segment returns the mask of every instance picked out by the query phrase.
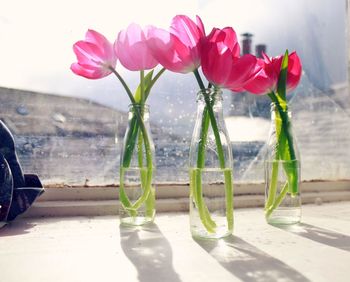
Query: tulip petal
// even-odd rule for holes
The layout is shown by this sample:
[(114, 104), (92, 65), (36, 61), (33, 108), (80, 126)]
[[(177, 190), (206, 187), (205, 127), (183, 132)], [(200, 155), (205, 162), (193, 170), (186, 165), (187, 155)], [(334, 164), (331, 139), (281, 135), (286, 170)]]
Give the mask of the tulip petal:
[(231, 51), (227, 48), (222, 54), (222, 48), (218, 48), (217, 44), (207, 42), (209, 43), (204, 44), (202, 51), (203, 52), (202, 59), (202, 67), (203, 73), (207, 79), (209, 81), (213, 84), (220, 87), (224, 87), (228, 82), (232, 65), (232, 56)]
[(154, 58), (150, 49), (147, 43), (147, 39), (145, 33), (148, 32), (149, 26), (144, 32), (139, 25), (132, 23), (126, 29), (119, 32), (118, 37), (115, 43), (115, 49), (121, 63), (124, 67), (132, 71), (144, 70), (154, 68), (159, 62)]
[(154, 27), (148, 28), (147, 41), (148, 46), (151, 50), (153, 55), (160, 64), (167, 69), (175, 72), (186, 73), (194, 70), (200, 66), (201, 57), (200, 42), (205, 35), (203, 23), (198, 16), (196, 18), (197, 24), (185, 15), (178, 15), (173, 18), (170, 28), (170, 31), (168, 31)]
[(254, 76), (256, 72), (253, 72), (256, 62), (256, 58), (250, 54), (238, 59), (240, 50), (235, 31), (230, 26), (223, 29), (214, 28), (206, 38), (202, 40), (201, 47), (201, 61), (203, 72), (206, 77), (209, 81), (217, 86), (227, 88), (234, 88), (241, 89), (246, 82)]
[(255, 78), (244, 85), (244, 89), (254, 94), (260, 95), (268, 93), (272, 88), (273, 90), (274, 84), (275, 82), (270, 79), (266, 74), (264, 70), (262, 69), (256, 76)]
[(256, 63), (257, 61), (255, 56), (248, 54), (245, 55), (239, 58), (234, 58), (234, 59), (231, 70), (228, 85), (227, 83), (227, 88), (233, 89), (242, 88), (249, 81), (254, 77), (255, 73), (254, 74)]
[[(244, 89), (254, 94), (265, 94), (276, 90), (278, 80), (281, 69), (282, 62), (283, 56), (278, 56), (274, 58), (270, 58), (265, 54), (263, 52), (263, 59), (258, 59), (256, 67), (261, 67), (261, 71), (255, 75), (253, 79), (244, 85)], [(302, 68), (300, 60), (295, 51), (289, 55), (288, 60), (287, 79), (286, 86), (288, 91), (293, 90), (298, 84), (300, 80), (302, 72)]]
[(104, 54), (101, 54), (100, 49), (91, 43), (83, 41), (77, 41), (73, 46), (73, 50), (77, 57), (78, 61), (83, 63), (86, 64), (90, 64), (96, 66), (100, 66), (103, 62), (102, 58), (100, 57)]
[(297, 54), (296, 52), (292, 52), (289, 56), (289, 60), (287, 78), (287, 90), (291, 91), (295, 89), (297, 85), (298, 85), (301, 78), (302, 71), (302, 67), (300, 59)]
[(98, 79), (109, 75), (112, 72), (106, 70), (104, 71), (100, 68), (93, 68), (90, 66), (85, 65), (81, 65), (78, 63), (73, 63), (70, 68), (76, 74), (84, 77), (90, 79)]
[(196, 19), (197, 26), (201, 34), (201, 36), (205, 36), (205, 28), (203, 23), (200, 17), (199, 17), (197, 14)]
[(170, 33), (174, 35), (180, 39), (183, 44), (189, 47), (195, 47), (198, 43), (199, 39), (204, 35), (201, 30), (202, 27), (200, 28), (188, 17), (184, 15), (178, 15), (173, 18), (170, 28)]
[(99, 48), (101, 53), (104, 54), (104, 57), (114, 57), (113, 48), (111, 44), (106, 38), (106, 37), (99, 33), (91, 29), (90, 29), (86, 32), (85, 41), (88, 42), (89, 42), (93, 44), (97, 47)]
[(110, 74), (111, 72), (110, 68), (114, 68), (116, 64), (117, 60), (116, 56), (114, 53), (112, 45), (103, 35), (93, 30), (88, 30), (86, 33), (86, 38), (84, 41), (80, 41), (76, 42), (73, 46), (73, 50), (76, 55), (78, 62), (71, 65), (71, 70), (76, 74), (91, 79), (96, 79), (104, 77)]
[(153, 27), (149, 29), (147, 43), (152, 52), (153, 55), (160, 64), (167, 69), (174, 72), (186, 73), (194, 69), (190, 69), (193, 63), (191, 59), (191, 54), (189, 49), (183, 44), (181, 42), (177, 37), (171, 34), (167, 31), (162, 29)]

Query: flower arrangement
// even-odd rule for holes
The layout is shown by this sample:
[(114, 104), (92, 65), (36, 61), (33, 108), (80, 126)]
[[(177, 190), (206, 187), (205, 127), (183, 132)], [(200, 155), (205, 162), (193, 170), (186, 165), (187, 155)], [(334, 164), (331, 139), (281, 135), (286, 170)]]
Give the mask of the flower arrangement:
[[(186, 16), (180, 15), (173, 18), (169, 31), (153, 27), (150, 31), (149, 44), (151, 50), (162, 66), (171, 71), (182, 73), (193, 72), (205, 101), (203, 113), (198, 123), (201, 125), (199, 141), (192, 139), (191, 152), (196, 146), (196, 162), (190, 165), (190, 194), (195, 206), (198, 210), (200, 220), (208, 236), (216, 233), (217, 225), (213, 219), (203, 198), (202, 175), (205, 164), (206, 145), (208, 137), (208, 131), (211, 126), (214, 135), (220, 169), (224, 171), (226, 210), (226, 217), (228, 233), (232, 233), (233, 225), (233, 196), (232, 173), (232, 162), (230, 142), (225, 142), (228, 146), (228, 157), (224, 153), (218, 121), (213, 109), (215, 99), (210, 95), (211, 91), (225, 88), (239, 91), (256, 73), (256, 58), (251, 55), (240, 56), (240, 49), (235, 31), (230, 27), (222, 29), (214, 28), (207, 37), (201, 18), (197, 16), (195, 22)], [(199, 71), (200, 66), (209, 84), (205, 87)]]
[[(155, 83), (165, 70), (184, 74), (193, 72), (199, 87), (198, 97), (203, 100), (203, 106), (198, 117), (195, 128), (199, 133), (199, 139), (192, 138), (190, 155), (194, 155), (192, 162), (190, 157), (190, 190), (191, 204), (197, 209), (200, 223), (207, 237), (217, 233), (218, 225), (213, 218), (203, 195), (202, 179), (206, 165), (208, 136), (210, 129), (213, 135), (218, 167), (224, 174), (225, 204), (226, 235), (232, 233), (233, 225), (233, 204), (232, 159), (230, 143), (222, 117), (217, 112), (218, 106), (217, 101), (222, 99), (220, 89), (228, 89), (234, 92), (247, 91), (258, 95), (267, 94), (276, 106), (279, 118), (276, 122), (278, 143), (275, 152), (275, 160), (295, 160), (295, 155), (289, 129), (290, 121), (287, 114), (286, 92), (295, 88), (300, 80), (301, 72), (301, 64), (296, 52), (270, 59), (266, 55), (261, 59), (249, 54), (240, 56), (240, 47), (233, 27), (215, 28), (207, 35), (201, 18), (197, 16), (195, 21), (184, 15), (177, 15), (172, 20), (168, 31), (151, 25), (144, 29), (136, 24), (130, 24), (126, 30), (120, 31), (113, 45), (102, 34), (88, 29), (85, 39), (74, 44), (73, 48), (78, 62), (71, 64), (71, 70), (76, 74), (89, 79), (100, 79), (113, 73), (122, 84), (130, 100), (132, 110), (129, 115), (129, 127), (125, 136), (120, 168), (120, 202), (130, 218), (137, 218), (141, 206), (145, 204), (148, 215), (153, 220), (154, 204), (152, 188), (153, 167), (152, 144), (145, 121), (145, 104)], [(298, 172), (296, 167), (286, 170), (288, 180), (280, 195), (276, 196), (277, 168), (274, 164), (270, 191), (265, 208), (267, 218), (277, 208), (288, 190), (292, 195), (298, 192)], [(125, 190), (124, 178), (136, 150), (142, 189), (142, 193), (134, 202), (130, 200)], [(140, 71), (140, 83), (133, 94), (116, 69), (117, 60), (129, 71)], [(159, 63), (163, 68), (154, 76), (155, 68)], [(208, 83), (207, 88), (202, 78), (201, 71)]]
[[(271, 215), (280, 205), (288, 193), (293, 197), (297, 196), (299, 192), (299, 165), (291, 128), (291, 121), (288, 112), (287, 91), (292, 91), (298, 84), (300, 80), (302, 72), (301, 62), (296, 52), (288, 54), (288, 49), (283, 56), (279, 56), (275, 58), (270, 58), (265, 54), (263, 54), (263, 59), (258, 59), (257, 65), (260, 70), (252, 80), (243, 87), (252, 94), (261, 95), (267, 94), (272, 102), (275, 118), (275, 124), (274, 126), (276, 143), (273, 147), (272, 158), (272, 166), (270, 178), (266, 202), (265, 203), (265, 215), (268, 222)], [(279, 178), (278, 173), (279, 169), (279, 165), (282, 165), (286, 176), (286, 180), (279, 194), (277, 194), (277, 189)]]
[[(144, 123), (144, 114), (145, 104), (155, 83), (166, 69), (162, 69), (154, 76), (154, 68), (158, 65), (158, 61), (152, 56), (147, 44), (147, 32), (139, 26), (135, 24), (130, 24), (126, 30), (120, 31), (114, 45), (107, 40), (105, 36), (93, 30), (88, 30), (85, 37), (85, 40), (76, 42), (73, 47), (78, 62), (72, 64), (71, 69), (74, 73), (89, 79), (99, 79), (107, 76), (112, 73), (116, 76), (123, 86), (130, 100), (132, 109), (129, 121), (129, 127), (125, 136), (125, 145), (122, 154), (120, 169), (120, 184), (119, 193), (121, 204), (131, 218), (136, 218), (138, 214), (138, 209), (145, 203), (152, 219), (154, 213), (154, 201), (149, 199), (152, 195), (153, 160), (151, 144), (148, 131)], [(134, 153), (136, 144), (143, 192), (135, 202), (131, 202), (124, 188), (124, 183), (125, 171), (130, 167), (131, 159)], [(116, 65), (118, 60), (127, 70), (140, 72), (140, 83), (133, 94), (120, 74), (116, 71)], [(144, 70), (150, 70), (147, 74)], [(144, 147), (144, 155), (142, 149)]]

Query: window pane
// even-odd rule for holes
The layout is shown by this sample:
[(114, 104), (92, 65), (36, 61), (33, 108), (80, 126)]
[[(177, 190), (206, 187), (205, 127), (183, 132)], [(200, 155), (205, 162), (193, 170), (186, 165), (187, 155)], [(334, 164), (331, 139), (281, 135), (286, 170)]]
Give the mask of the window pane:
[[(0, 117), (12, 131), (16, 139), (19, 157), (26, 172), (37, 172), (45, 183), (73, 185), (103, 185), (117, 183), (120, 148), (126, 124), (127, 96), (117, 79), (112, 76), (99, 80), (88, 80), (73, 74), (69, 69), (71, 63), (76, 60), (71, 45), (82, 38), (89, 27), (104, 34), (113, 42), (118, 32), (132, 22), (157, 25), (166, 28), (174, 14), (201, 15), (208, 34), (212, 27), (233, 26), (242, 42), (245, 38), (242, 33), (252, 33), (251, 41), (245, 41), (246, 51), (255, 54), (257, 48), (264, 49), (270, 57), (282, 54), (287, 47), (290, 51), (296, 50), (302, 59), (304, 72), (300, 85), (290, 96), (290, 105), (293, 115), (293, 126), (301, 154), (303, 179), (342, 179), (350, 177), (350, 137), (348, 77), (347, 0), (304, 1), (254, 0), (236, 2), (228, 0), (212, 1), (181, 0), (177, 1), (124, 1), (100, 0), (97, 5), (95, 1), (78, 0), (74, 1), (16, 0), (6, 2), (0, 12), (1, 63), (0, 74)], [(157, 178), (158, 182), (188, 182), (187, 162), (190, 142), (195, 119), (197, 86), (193, 74), (184, 75), (166, 72), (154, 87), (149, 100), (152, 130), (156, 146)], [(269, 99), (244, 93), (231, 93), (225, 90), (224, 95), (226, 120), (233, 146), (235, 181), (263, 181), (262, 161), (270, 122)], [(119, 63), (117, 67), (131, 88), (135, 90), (140, 75), (124, 70)]]

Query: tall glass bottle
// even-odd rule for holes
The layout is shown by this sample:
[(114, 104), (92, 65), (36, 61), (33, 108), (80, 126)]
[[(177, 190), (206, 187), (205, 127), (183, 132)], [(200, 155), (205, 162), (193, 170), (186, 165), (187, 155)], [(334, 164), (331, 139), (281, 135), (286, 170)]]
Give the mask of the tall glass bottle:
[(300, 176), (300, 159), (296, 141), (292, 133), (291, 113), (288, 109), (287, 105), (283, 105), (271, 103), (271, 123), (270, 132), (267, 144), (267, 151), (264, 164), (265, 168), (265, 216), (268, 223), (273, 224), (292, 224), (300, 222), (301, 218)]
[(131, 225), (142, 225), (153, 221), (155, 216), (155, 187), (153, 181), (153, 176), (155, 173), (154, 154), (155, 156), (154, 144), (152, 138), (149, 121), (149, 105), (134, 104), (129, 106), (128, 120), (128, 124), (124, 139), (121, 155), (120, 168), (120, 182), (119, 193), (120, 207), (119, 211), (121, 223)]
[(233, 166), (231, 146), (228, 134), (223, 117), (222, 98), (222, 91), (219, 89), (206, 89), (198, 93), (197, 104), (197, 115), (190, 150), (189, 162), (190, 170), (190, 227), (192, 236), (206, 238), (220, 238), (232, 234), (233, 228), (233, 193), (232, 172)]

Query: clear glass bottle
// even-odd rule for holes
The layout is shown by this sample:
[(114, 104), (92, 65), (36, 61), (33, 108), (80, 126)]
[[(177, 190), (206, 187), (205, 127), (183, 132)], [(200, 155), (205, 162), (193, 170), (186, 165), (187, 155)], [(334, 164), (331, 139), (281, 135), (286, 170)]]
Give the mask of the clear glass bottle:
[(191, 143), (189, 160), (190, 172), (190, 228), (193, 237), (208, 238), (220, 238), (232, 234), (233, 228), (233, 189), (232, 174), (233, 166), (231, 146), (228, 134), (223, 117), (222, 98), (222, 91), (219, 89), (207, 89), (198, 93), (197, 104), (197, 115)]
[(120, 207), (119, 212), (121, 223), (129, 225), (142, 225), (153, 221), (155, 216), (155, 187), (153, 181), (153, 177), (155, 173), (155, 160), (154, 162), (155, 151), (150, 128), (149, 119), (149, 105), (134, 104), (129, 106), (128, 123), (124, 139), (123, 146), (121, 153), (120, 170), (120, 182), (119, 193)]
[(294, 224), (300, 222), (301, 218), (300, 176), (300, 158), (297, 144), (292, 131), (292, 124), (291, 122), (292, 116), (286, 105), (271, 103), (271, 123), (270, 132), (267, 144), (267, 150), (264, 164), (265, 168), (265, 216), (268, 223), (273, 224)]

